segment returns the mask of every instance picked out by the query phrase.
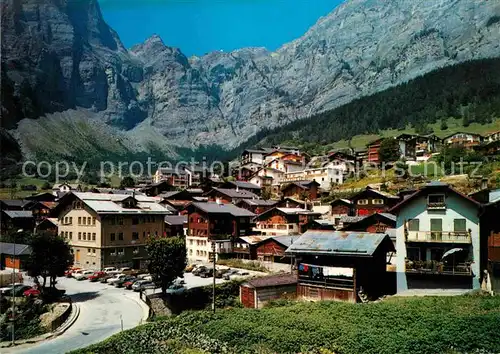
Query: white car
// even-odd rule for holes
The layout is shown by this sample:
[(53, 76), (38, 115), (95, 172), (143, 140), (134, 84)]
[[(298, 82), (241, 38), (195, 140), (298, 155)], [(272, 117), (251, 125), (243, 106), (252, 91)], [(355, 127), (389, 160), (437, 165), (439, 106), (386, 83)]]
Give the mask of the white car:
[(124, 267), (120, 269), (121, 274), (122, 273), (127, 271), (131, 271), (133, 269), (129, 267)]
[(117, 274), (117, 275), (111, 278), (107, 279), (107, 281), (105, 281), (109, 284), (112, 284), (117, 281), (128, 275), (125, 274)]
[(79, 275), (80, 275), (84, 272), (88, 270), (84, 269), (78, 269), (80, 270), (76, 270), (73, 272), (71, 274), (72, 277), (75, 278)]
[(15, 287), (21, 286), (24, 284), (22, 283), (14, 283), (4, 287), (0, 288), (0, 294), (4, 294), (9, 291)]
[(107, 274), (113, 274), (113, 272), (117, 272), (118, 270), (114, 267), (107, 267), (103, 269), (103, 273), (104, 272)]
[(78, 274), (72, 276), (77, 280), (84, 280), (88, 278), (86, 277), (93, 275), (95, 272), (92, 270), (86, 270)]

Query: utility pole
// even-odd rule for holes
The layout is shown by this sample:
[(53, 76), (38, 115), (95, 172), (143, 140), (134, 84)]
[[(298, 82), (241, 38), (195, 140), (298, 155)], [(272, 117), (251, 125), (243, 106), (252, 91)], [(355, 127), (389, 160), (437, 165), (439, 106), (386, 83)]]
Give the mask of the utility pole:
[(215, 307), (216, 309), (215, 303), (215, 299), (216, 287), (215, 289), (216, 283), (216, 252), (216, 243), (214, 239), (212, 242), (212, 243), (213, 271), (213, 291), (212, 298), (213, 296), (212, 303), (213, 312), (215, 315)]

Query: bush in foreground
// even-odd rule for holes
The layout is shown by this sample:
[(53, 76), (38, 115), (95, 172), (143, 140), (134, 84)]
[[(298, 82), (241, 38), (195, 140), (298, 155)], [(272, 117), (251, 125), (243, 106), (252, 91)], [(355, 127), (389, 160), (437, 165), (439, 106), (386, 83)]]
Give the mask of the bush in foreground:
[(359, 353), (367, 354), (420, 353), (500, 353), (500, 297), (462, 296), (449, 297), (391, 298), (379, 303), (355, 304), (329, 302), (311, 303), (300, 303), (256, 310), (250, 309), (234, 309), (218, 311), (215, 315), (205, 311), (185, 313), (179, 316), (139, 327), (115, 336), (104, 342), (82, 350), (77, 353), (180, 353), (196, 350), (209, 353), (318, 353), (332, 352), (338, 354)]

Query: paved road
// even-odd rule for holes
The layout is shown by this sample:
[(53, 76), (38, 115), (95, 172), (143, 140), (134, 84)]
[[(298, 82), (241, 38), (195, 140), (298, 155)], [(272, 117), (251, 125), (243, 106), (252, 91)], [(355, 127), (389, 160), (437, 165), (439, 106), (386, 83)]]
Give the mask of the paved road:
[(87, 281), (77, 281), (75, 279), (59, 278), (57, 288), (66, 289), (66, 293), (72, 297), (74, 303), (77, 303), (80, 308), (80, 315), (74, 324), (62, 335), (53, 339), (28, 346), (22, 346), (9, 350), (8, 353), (27, 353), (54, 354), (63, 353), (99, 342), (116, 333), (121, 331), (121, 324), (123, 320), (123, 329), (129, 329), (140, 324), (144, 316), (143, 307), (141, 307), (138, 293), (122, 289), (118, 289), (108, 285), (99, 283), (91, 283)]

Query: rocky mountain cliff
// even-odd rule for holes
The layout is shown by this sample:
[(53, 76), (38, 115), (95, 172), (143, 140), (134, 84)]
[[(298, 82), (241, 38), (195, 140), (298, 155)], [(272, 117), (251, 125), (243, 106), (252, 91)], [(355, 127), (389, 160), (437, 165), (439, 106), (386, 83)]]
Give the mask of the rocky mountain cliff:
[[(273, 52), (260, 48), (247, 48), (228, 53), (214, 52), (201, 57), (187, 58), (179, 49), (167, 47), (157, 35), (126, 51), (115, 32), (104, 22), (96, 0), (7, 0), (2, 2), (2, 127), (14, 130), (22, 118), (37, 118), (45, 114), (73, 109), (86, 111), (88, 116), (105, 123), (116, 132), (117, 127), (136, 142), (136, 149), (159, 148), (174, 145), (190, 147), (200, 144), (216, 144), (227, 148), (236, 146), (263, 128), (277, 127), (291, 121), (340, 106), (356, 98), (386, 89), (438, 68), (473, 59), (500, 57), (500, 2), (467, 0), (349, 0), (318, 22), (302, 37)], [(24, 150), (30, 149), (22, 134), (15, 134)]]

